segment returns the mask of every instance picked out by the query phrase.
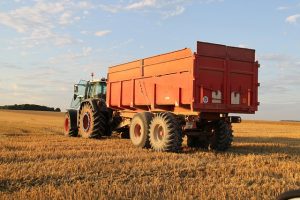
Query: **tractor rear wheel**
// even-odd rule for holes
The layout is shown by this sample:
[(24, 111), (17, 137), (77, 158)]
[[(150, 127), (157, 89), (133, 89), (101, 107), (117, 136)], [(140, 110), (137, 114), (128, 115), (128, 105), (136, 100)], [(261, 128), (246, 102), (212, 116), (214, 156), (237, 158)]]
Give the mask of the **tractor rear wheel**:
[(149, 134), (148, 135), (150, 123), (153, 117), (153, 114), (149, 112), (144, 112), (142, 113), (138, 113), (134, 115), (131, 122), (129, 131), (130, 137), (131, 140), (134, 145), (135, 146), (141, 148), (148, 148), (150, 147)]
[(96, 109), (93, 110), (91, 105), (89, 103), (85, 103), (82, 107), (80, 111), (79, 122), (79, 134), (84, 138), (99, 138), (104, 135), (105, 135), (106, 127), (106, 122), (107, 120), (105, 114), (101, 112)]
[(64, 133), (66, 136), (75, 137), (78, 135), (77, 120), (77, 111), (75, 110), (69, 110), (65, 113), (64, 128)]
[(176, 119), (175, 115), (169, 112), (163, 112), (165, 113), (160, 113), (155, 116), (152, 121), (150, 127), (150, 142), (153, 149), (157, 151), (164, 151), (177, 152), (181, 150), (182, 140), (182, 131), (177, 119)]
[(233, 140), (233, 132), (230, 124), (223, 120), (218, 120), (220, 121), (215, 122), (213, 133), (214, 133), (212, 137), (210, 139), (210, 148), (214, 150), (220, 151), (224, 151), (228, 149), (230, 147)]

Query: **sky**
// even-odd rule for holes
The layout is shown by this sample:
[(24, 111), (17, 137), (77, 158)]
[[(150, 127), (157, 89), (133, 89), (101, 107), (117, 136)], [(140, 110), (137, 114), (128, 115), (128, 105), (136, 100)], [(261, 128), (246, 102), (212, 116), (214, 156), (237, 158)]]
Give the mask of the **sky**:
[(73, 89), (73, 85), (81, 79), (89, 80), (92, 71), (96, 77), (106, 77), (108, 67), (116, 64), (188, 47), (196, 52), (196, 41), (203, 41), (256, 49), (256, 57), (261, 64), (259, 71), (259, 81), (262, 85), (259, 89), (259, 111), (254, 115), (243, 115), (245, 119), (286, 120), (300, 120), (300, 0), (192, 0), (88, 0), (84, 1), (70, 0), (0, 0), (0, 105), (32, 103), (65, 109), (70, 105)]

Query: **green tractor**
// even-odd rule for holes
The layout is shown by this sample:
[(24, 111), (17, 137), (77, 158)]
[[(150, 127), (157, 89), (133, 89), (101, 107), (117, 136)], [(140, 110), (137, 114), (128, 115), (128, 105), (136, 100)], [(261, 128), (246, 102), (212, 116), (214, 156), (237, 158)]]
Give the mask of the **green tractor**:
[(100, 138), (103, 136), (110, 136), (113, 130), (117, 129), (122, 120), (118, 113), (114, 111), (106, 106), (106, 79), (102, 78), (101, 80), (97, 80), (87, 81), (82, 80), (77, 84), (74, 85), (74, 95), (72, 99), (70, 109), (68, 109), (65, 115), (64, 126), (65, 135), (70, 136), (80, 136), (84, 138)]

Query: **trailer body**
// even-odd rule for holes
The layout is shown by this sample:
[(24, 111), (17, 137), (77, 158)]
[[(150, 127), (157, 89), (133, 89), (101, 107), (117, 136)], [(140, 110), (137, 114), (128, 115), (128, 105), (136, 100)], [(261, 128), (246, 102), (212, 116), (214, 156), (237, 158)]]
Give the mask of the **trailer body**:
[(125, 113), (147, 111), (169, 111), (177, 113), (254, 113), (257, 109), (259, 104), (258, 99), (258, 69), (259, 65), (255, 58), (255, 50), (202, 42), (197, 42), (197, 52), (194, 53), (188, 48), (127, 63), (110, 67), (108, 71), (107, 92), (106, 102), (108, 107), (119, 110)]

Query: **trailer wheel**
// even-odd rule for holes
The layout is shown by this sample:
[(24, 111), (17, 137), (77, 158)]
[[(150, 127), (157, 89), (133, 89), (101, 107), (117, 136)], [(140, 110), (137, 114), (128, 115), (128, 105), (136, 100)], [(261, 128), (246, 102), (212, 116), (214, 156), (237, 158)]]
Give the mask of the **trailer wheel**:
[(150, 142), (153, 149), (157, 151), (164, 151), (177, 152), (181, 150), (182, 140), (182, 131), (177, 119), (176, 119), (175, 115), (169, 112), (164, 112), (166, 113), (160, 113), (155, 116), (152, 121), (150, 127)]
[(207, 140), (203, 139), (199, 139), (201, 138), (198, 136), (189, 136), (188, 134), (187, 139), (187, 146), (190, 147), (195, 148), (208, 149), (209, 145), (209, 141), (206, 139)]
[(130, 138), (134, 146), (141, 148), (148, 148), (150, 147), (149, 136), (148, 134), (150, 123), (153, 117), (153, 114), (149, 112), (142, 112), (144, 113), (139, 113), (135, 114), (131, 121), (129, 133), (130, 134)]
[(220, 121), (217, 121), (214, 127), (214, 133), (211, 139), (210, 144), (210, 148), (214, 150), (220, 151), (224, 151), (228, 149), (230, 147), (233, 140), (233, 136), (231, 126), (226, 122), (222, 120), (218, 120)]
[(106, 122), (107, 120), (105, 115), (101, 112), (96, 109), (94, 111), (89, 103), (85, 103), (82, 108), (80, 112), (79, 121), (79, 134), (84, 138), (99, 138), (103, 135), (105, 134), (106, 128)]
[(65, 113), (64, 128), (64, 133), (66, 136), (75, 137), (78, 135), (77, 120), (77, 111), (75, 110), (69, 110)]

